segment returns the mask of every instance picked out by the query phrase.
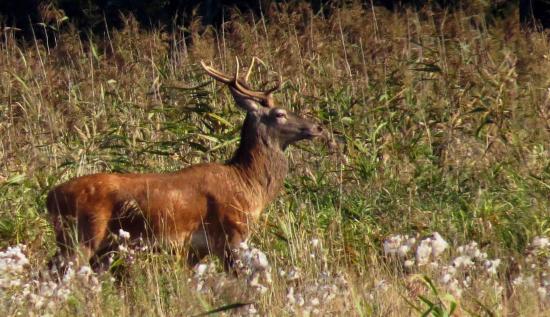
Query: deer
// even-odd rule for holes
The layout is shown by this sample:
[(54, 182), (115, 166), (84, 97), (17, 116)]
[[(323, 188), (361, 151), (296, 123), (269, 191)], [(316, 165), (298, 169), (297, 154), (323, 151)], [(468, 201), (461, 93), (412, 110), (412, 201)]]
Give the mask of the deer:
[(165, 173), (97, 173), (74, 178), (51, 189), (47, 195), (46, 206), (54, 229), (57, 251), (50, 261), (49, 266), (61, 270), (70, 262), (90, 264), (95, 271), (105, 269), (105, 256), (116, 249), (118, 243), (114, 235), (121, 230), (129, 233), (131, 239), (140, 239), (152, 245), (167, 245), (181, 247), (187, 250), (186, 261), (191, 268), (208, 255), (214, 255), (220, 258), (226, 271), (232, 271), (234, 260), (233, 251), (248, 238), (251, 226), (258, 220), (263, 210), (280, 192), (288, 172), (288, 163), (284, 152), (288, 146), (302, 140), (309, 140), (324, 136), (324, 130), (320, 125), (275, 105), (273, 93), (281, 88), (281, 79), (269, 90), (253, 90), (247, 82), (254, 63), (254, 58), (245, 77), (239, 77), (239, 61), (236, 57), (236, 71), (232, 76), (200, 62), (205, 72), (216, 81), (228, 87), (237, 107), (246, 112), (238, 147), (231, 159), (224, 163), (202, 163), (189, 166), (175, 172)]

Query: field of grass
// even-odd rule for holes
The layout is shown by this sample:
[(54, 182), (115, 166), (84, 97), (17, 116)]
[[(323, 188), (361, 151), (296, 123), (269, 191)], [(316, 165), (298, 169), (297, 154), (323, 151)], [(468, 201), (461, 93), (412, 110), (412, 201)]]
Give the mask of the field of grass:
[[(222, 307), (222, 315), (279, 315), (406, 316), (413, 315), (450, 316), (548, 316), (550, 312), (550, 42), (546, 33), (520, 30), (517, 11), (499, 20), (486, 19), (482, 3), (455, 11), (408, 10), (398, 13), (352, 5), (334, 9), (329, 18), (314, 14), (307, 6), (274, 8), (261, 18), (236, 13), (220, 29), (202, 28), (198, 22), (179, 32), (144, 31), (129, 17), (125, 27), (102, 36), (79, 37), (75, 31), (52, 32), (56, 45), (51, 47), (40, 41), (18, 43), (13, 29), (1, 28), (0, 59), (0, 251), (0, 316), (54, 315), (125, 316), (193, 316)], [(246, 64), (255, 55), (266, 63), (256, 68), (251, 82), (257, 87), (281, 74), (285, 84), (276, 97), (281, 106), (317, 120), (330, 130), (339, 149), (331, 152), (323, 142), (304, 142), (287, 150), (291, 171), (277, 200), (265, 210), (248, 243), (266, 254), (270, 267), (251, 268), (238, 279), (225, 274), (215, 258), (192, 270), (176, 255), (124, 249), (115, 265), (126, 265), (128, 275), (118, 284), (107, 274), (96, 276), (78, 267), (75, 276), (60, 282), (46, 281), (39, 273), (55, 249), (52, 229), (46, 217), (45, 196), (51, 187), (73, 177), (100, 171), (121, 172), (170, 172), (195, 163), (227, 160), (236, 148), (244, 114), (235, 107), (229, 92), (205, 75), (198, 62), (203, 59), (231, 73), (236, 55)], [(189, 41), (182, 40), (184, 31), (191, 35)]]

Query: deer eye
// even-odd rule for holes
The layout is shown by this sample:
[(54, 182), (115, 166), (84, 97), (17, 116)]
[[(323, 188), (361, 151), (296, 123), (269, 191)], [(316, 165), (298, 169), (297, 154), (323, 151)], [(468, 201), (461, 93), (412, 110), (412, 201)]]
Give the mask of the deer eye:
[(284, 118), (286, 117), (286, 113), (282, 112), (277, 112), (275, 116), (278, 118)]

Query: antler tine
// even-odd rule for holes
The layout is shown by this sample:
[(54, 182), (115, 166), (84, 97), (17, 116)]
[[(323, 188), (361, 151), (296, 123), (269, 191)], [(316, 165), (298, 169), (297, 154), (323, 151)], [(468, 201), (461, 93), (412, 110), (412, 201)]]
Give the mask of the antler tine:
[(201, 59), (200, 63), (204, 70), (212, 77), (217, 80), (226, 84), (230, 84), (233, 83), (233, 79), (229, 76), (209, 66), (207, 66)]
[(245, 82), (248, 82), (249, 76), (250, 76), (254, 66), (255, 62), (257, 58), (254, 56), (253, 58), (252, 56), (251, 64), (249, 66), (248, 70), (244, 79)]
[(239, 60), (237, 56), (235, 56), (236, 64), (236, 68), (234, 78), (234, 82), (237, 83), (239, 79), (238, 78), (240, 65), (239, 64)]
[(280, 89), (282, 84), (282, 77), (279, 73), (279, 77), (275, 86), (266, 91), (266, 95), (270, 95), (274, 92)]

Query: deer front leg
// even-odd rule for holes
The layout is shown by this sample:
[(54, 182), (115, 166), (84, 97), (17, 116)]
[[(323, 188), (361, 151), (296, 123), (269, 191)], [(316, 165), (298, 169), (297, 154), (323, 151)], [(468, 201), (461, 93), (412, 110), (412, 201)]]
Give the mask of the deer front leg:
[(245, 238), (245, 231), (241, 229), (238, 225), (232, 222), (219, 223), (213, 222), (194, 232), (190, 238), (190, 249), (188, 254), (187, 261), (190, 266), (194, 266), (200, 262), (206, 256), (212, 254), (216, 256), (222, 260), (225, 272), (231, 272), (236, 273), (234, 269), (234, 264), (236, 257), (235, 251), (239, 248), (240, 244)]
[(187, 258), (187, 262), (190, 267), (194, 267), (196, 265), (206, 256), (210, 253), (210, 245), (208, 237), (204, 229), (200, 229), (192, 234), (190, 241), (190, 246)]
[(224, 270), (229, 273), (237, 275), (237, 271), (235, 269), (235, 262), (238, 256), (238, 252), (240, 245), (245, 239), (244, 235), (240, 231), (234, 230), (226, 235), (221, 250), (221, 254), (218, 256), (222, 259), (224, 266)]

